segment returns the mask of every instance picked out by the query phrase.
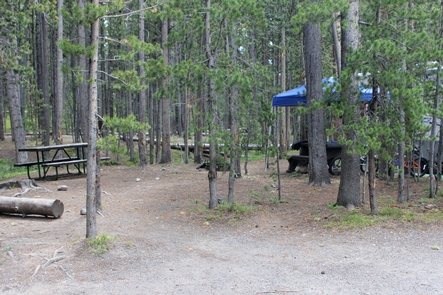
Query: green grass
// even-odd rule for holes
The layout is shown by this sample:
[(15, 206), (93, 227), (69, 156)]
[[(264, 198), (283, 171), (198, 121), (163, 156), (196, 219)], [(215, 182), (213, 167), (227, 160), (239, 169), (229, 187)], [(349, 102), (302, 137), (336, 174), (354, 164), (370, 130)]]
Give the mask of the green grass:
[[(258, 150), (252, 150), (248, 152), (248, 161), (252, 161), (264, 159), (266, 155), (262, 151)], [(241, 161), (245, 161), (245, 157), (244, 154), (242, 154)]]
[[(240, 203), (234, 203), (231, 205), (225, 202), (220, 204), (214, 209), (209, 209), (207, 205), (197, 206), (189, 211), (194, 212), (198, 212), (203, 215), (203, 217), (206, 221), (223, 220), (228, 220), (232, 222), (238, 221), (243, 216), (252, 212), (257, 209), (253, 206)], [(197, 205), (200, 203), (198, 199), (193, 202)]]
[[(325, 227), (330, 228), (348, 229), (369, 227), (381, 223), (396, 222), (413, 224), (439, 222), (443, 221), (443, 213), (441, 210), (439, 205), (432, 209), (425, 209), (424, 206), (430, 203), (440, 203), (441, 200), (438, 199), (430, 201), (427, 199), (420, 199), (418, 203), (414, 205), (413, 203), (403, 204), (394, 204), (391, 199), (384, 200), (377, 215), (372, 215), (367, 210), (361, 209), (357, 209), (349, 211), (341, 207), (335, 207), (331, 205), (326, 206), (333, 212), (327, 219), (330, 220), (324, 224)], [(319, 216), (318, 216), (321, 211), (312, 213), (314, 216), (314, 220), (319, 222), (323, 219)]]
[(423, 219), (423, 220), (425, 223), (429, 223), (437, 221), (443, 221), (443, 211), (437, 210), (432, 210), (432, 211), (425, 215)]
[[(0, 159), (0, 180), (3, 180), (11, 178), (16, 176), (26, 174), (28, 170), (24, 167), (14, 167), (14, 162), (9, 159)], [(36, 170), (30, 169), (33, 172), (38, 170)]]
[(337, 220), (326, 223), (324, 227), (330, 228), (349, 229), (359, 228), (363, 228), (375, 225), (377, 223), (385, 221), (387, 219), (380, 216), (375, 216), (362, 214), (359, 210), (353, 210), (351, 211), (346, 211), (339, 213), (338, 212), (334, 213), (333, 218), (336, 218)]
[(102, 235), (97, 235), (96, 237), (86, 240), (88, 245), (91, 249), (91, 253), (97, 255), (101, 255), (110, 249), (115, 245), (115, 242), (116, 238), (107, 234), (100, 234)]
[(412, 211), (405, 209), (393, 207), (385, 207), (380, 209), (379, 214), (381, 216), (386, 216), (393, 220), (402, 221), (402, 222), (407, 221), (414, 221), (416, 213)]

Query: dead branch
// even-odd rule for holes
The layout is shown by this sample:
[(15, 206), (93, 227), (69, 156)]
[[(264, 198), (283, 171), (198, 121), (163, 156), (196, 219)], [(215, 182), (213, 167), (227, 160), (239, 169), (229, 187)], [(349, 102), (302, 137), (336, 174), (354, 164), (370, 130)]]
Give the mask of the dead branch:
[(63, 253), (64, 252), (63, 249), (63, 245), (62, 247), (56, 250), (55, 251), (52, 257), (53, 257), (53, 258), (57, 256), (57, 254)]
[(37, 266), (32, 276), (30, 277), (31, 279), (37, 274), (41, 267), (41, 265), (37, 265)]
[(61, 269), (69, 278), (75, 281), (75, 278), (71, 276), (63, 266), (59, 265), (57, 267)]
[[(64, 252), (63, 247), (63, 246), (58, 249), (54, 251), (52, 258), (48, 259), (45, 257), (40, 255), (32, 254), (28, 254), (31, 256), (38, 256), (47, 261), (42, 265), (41, 264), (37, 265), (37, 266), (34, 272), (30, 278), (31, 280), (37, 274), (40, 269), (48, 266), (51, 264), (61, 260), (65, 258), (65, 256), (56, 256), (59, 254)], [(62, 266), (55, 266), (62, 269), (69, 278), (75, 279), (71, 276), (70, 276)]]
[(65, 256), (57, 256), (59, 257), (54, 257), (50, 259), (44, 264), (43, 263), (42, 268), (46, 267), (53, 263), (61, 260), (65, 258)]

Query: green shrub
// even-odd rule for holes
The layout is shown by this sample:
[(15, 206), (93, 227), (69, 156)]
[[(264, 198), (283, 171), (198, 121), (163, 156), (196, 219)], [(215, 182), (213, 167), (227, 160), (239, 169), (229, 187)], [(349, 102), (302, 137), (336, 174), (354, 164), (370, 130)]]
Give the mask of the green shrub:
[(110, 249), (114, 246), (116, 238), (111, 236), (107, 234), (100, 234), (102, 235), (97, 235), (96, 237), (86, 240), (88, 245), (91, 249), (91, 253), (95, 254), (96, 255), (100, 255), (104, 253)]

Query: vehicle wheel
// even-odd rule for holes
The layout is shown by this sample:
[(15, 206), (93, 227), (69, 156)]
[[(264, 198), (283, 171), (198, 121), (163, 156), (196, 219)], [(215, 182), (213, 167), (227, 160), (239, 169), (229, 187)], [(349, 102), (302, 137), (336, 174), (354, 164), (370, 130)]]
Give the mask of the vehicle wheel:
[(329, 173), (336, 176), (340, 175), (341, 171), (341, 158), (334, 158), (329, 164)]
[(411, 176), (416, 177), (421, 177), (425, 175), (427, 171), (428, 164), (428, 160), (424, 158), (421, 158), (417, 157), (412, 160), (406, 161), (405, 164), (405, 172), (407, 173), (409, 172)]

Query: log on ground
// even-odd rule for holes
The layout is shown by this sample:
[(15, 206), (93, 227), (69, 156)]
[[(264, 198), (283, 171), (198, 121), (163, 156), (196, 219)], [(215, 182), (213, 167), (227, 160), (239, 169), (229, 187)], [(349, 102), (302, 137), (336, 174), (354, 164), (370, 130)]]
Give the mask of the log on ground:
[(22, 198), (8, 197), (0, 196), (0, 213), (14, 213), (21, 214), (25, 216), (29, 214), (35, 214), (47, 216), (52, 216), (58, 219), (62, 215), (64, 211), (64, 207), (63, 203), (59, 200), (55, 199), (42, 199)]

